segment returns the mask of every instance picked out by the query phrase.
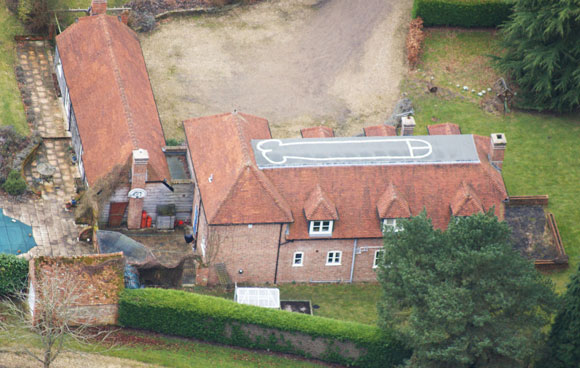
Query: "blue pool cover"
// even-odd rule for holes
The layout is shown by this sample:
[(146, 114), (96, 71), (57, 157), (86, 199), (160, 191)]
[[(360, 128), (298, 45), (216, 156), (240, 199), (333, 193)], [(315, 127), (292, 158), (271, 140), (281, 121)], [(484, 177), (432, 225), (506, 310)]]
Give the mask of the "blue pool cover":
[(32, 234), (32, 228), (29, 226), (19, 221), (4, 215), (2, 210), (0, 207), (0, 253), (14, 254), (15, 255), (27, 253), (32, 248), (36, 246), (36, 244)]

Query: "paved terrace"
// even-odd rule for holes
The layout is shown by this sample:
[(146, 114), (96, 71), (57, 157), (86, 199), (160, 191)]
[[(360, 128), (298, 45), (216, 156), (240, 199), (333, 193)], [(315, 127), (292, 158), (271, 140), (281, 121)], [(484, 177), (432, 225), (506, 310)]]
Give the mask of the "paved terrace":
[[(69, 151), (70, 139), (66, 131), (61, 107), (55, 91), (52, 75), (52, 50), (47, 41), (29, 41), (18, 43), (17, 51), (19, 64), (23, 69), (25, 76), (25, 88), (30, 91), (32, 103), (30, 108), (34, 110), (35, 120), (31, 129), (40, 133), (43, 138), (43, 144), (38, 151), (35, 160), (24, 170), (28, 185), (41, 193), (41, 199), (35, 196), (17, 199), (6, 196), (0, 196), (0, 208), (4, 209), (4, 214), (32, 226), (33, 234), (38, 245), (29, 254), (34, 255), (42, 255), (63, 256), (93, 253), (92, 247), (76, 240), (82, 228), (75, 225), (73, 213), (65, 211), (65, 205), (75, 193), (74, 178), (78, 169), (73, 165)], [(43, 181), (36, 168), (42, 163), (46, 163), (56, 168), (52, 181)]]

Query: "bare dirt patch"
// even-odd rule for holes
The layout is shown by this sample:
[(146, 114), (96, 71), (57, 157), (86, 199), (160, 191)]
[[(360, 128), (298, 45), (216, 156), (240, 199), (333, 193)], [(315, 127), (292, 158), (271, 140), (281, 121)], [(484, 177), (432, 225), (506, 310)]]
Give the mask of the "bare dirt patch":
[(180, 121), (193, 117), (237, 110), (262, 116), (270, 119), (272, 135), (282, 137), (299, 136), (299, 128), (323, 124), (333, 127), (337, 135), (354, 135), (362, 133), (362, 127), (383, 122), (389, 115), (399, 95), (399, 83), (405, 72), (403, 47), (411, 1), (378, 0), (272, 0), (254, 6), (237, 8), (225, 14), (178, 18), (163, 23), (152, 33), (141, 36), (141, 41), (162, 122), (168, 138), (184, 139)]

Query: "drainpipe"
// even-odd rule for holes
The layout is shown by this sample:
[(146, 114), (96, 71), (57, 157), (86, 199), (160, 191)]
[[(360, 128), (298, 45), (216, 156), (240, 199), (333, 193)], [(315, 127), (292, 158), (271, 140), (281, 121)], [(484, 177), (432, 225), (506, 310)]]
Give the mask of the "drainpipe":
[(282, 222), (280, 230), (279, 237), (278, 245), (276, 262), (274, 280), (274, 284), (277, 284), (277, 278), (279, 261), (280, 249), (282, 244), (281, 243), (281, 238), (284, 225)]
[(353, 245), (353, 252), (351, 268), (350, 275), (350, 281), (348, 282), (352, 283), (353, 282), (354, 270), (356, 254), (357, 243), (358, 239), (355, 239)]

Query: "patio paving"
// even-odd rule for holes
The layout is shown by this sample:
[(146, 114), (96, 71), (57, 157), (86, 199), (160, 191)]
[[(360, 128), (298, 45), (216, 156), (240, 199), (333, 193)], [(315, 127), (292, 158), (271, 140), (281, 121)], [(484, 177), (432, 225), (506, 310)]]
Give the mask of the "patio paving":
[[(45, 41), (18, 42), (17, 52), (19, 65), (23, 68), (25, 79), (24, 87), (30, 94), (32, 103), (30, 107), (34, 112), (35, 118), (31, 128), (43, 137), (43, 143), (31, 164), (25, 168), (25, 175), (29, 187), (38, 192), (41, 196), (31, 195), (15, 199), (9, 196), (0, 195), (0, 206), (6, 215), (31, 226), (34, 238), (38, 245), (27, 254), (31, 256), (45, 255), (56, 256), (78, 255), (94, 253), (92, 246), (77, 240), (82, 228), (74, 223), (74, 214), (65, 210), (65, 203), (71, 200), (75, 193), (74, 177), (78, 175), (78, 168), (73, 165), (69, 151), (70, 137), (65, 128), (60, 102), (56, 94), (52, 77), (52, 47)], [(51, 180), (42, 179), (37, 169), (40, 164), (47, 164), (55, 168)]]

